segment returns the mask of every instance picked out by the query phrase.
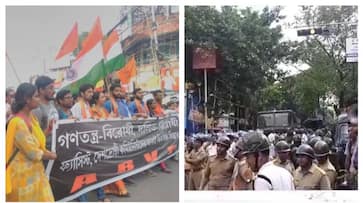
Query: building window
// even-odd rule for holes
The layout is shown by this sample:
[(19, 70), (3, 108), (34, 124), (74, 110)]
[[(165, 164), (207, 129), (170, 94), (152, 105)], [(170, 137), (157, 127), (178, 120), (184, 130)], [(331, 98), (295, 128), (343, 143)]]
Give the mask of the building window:
[(170, 12), (173, 13), (179, 13), (179, 7), (177, 6), (170, 6)]

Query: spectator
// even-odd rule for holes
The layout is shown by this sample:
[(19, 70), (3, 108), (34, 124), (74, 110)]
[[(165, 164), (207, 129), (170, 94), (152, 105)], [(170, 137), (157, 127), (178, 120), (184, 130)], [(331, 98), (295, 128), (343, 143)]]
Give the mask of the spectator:
[(7, 121), (10, 117), (12, 113), (11, 110), (11, 106), (14, 100), (15, 92), (13, 88), (7, 88), (6, 91), (6, 119)]
[(349, 189), (354, 189), (354, 190), (358, 189), (358, 178), (357, 180), (358, 174), (358, 118), (354, 116), (351, 116), (349, 120), (349, 138), (348, 143), (347, 143), (345, 152), (346, 158), (345, 163), (345, 167), (347, 170), (347, 177), (348, 185), (352, 187)]

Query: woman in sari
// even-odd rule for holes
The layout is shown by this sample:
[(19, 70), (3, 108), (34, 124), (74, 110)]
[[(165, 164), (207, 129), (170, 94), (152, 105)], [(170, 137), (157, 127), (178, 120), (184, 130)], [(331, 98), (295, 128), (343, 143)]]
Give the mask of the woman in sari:
[(58, 157), (56, 154), (47, 150), (45, 146), (45, 136), (35, 116), (30, 112), (39, 106), (40, 100), (36, 87), (29, 83), (22, 83), (17, 89), (15, 95), (15, 100), (12, 106), (12, 110), (15, 115), (8, 122), (6, 130), (6, 201), (15, 202), (27, 202), (31, 201), (44, 202), (51, 202), (55, 200), (47, 177), (46, 176), (42, 160), (54, 160)]
[[(92, 118), (95, 119), (106, 119), (110, 117), (111, 117), (107, 110), (104, 106), (104, 104), (106, 100), (106, 95), (102, 92), (95, 92), (93, 96), (92, 102), (91, 102), (93, 105), (91, 109)], [(119, 180), (115, 182), (104, 187), (104, 190), (106, 194), (111, 194), (119, 196), (129, 196), (129, 194), (126, 187), (124, 182), (121, 180)]]

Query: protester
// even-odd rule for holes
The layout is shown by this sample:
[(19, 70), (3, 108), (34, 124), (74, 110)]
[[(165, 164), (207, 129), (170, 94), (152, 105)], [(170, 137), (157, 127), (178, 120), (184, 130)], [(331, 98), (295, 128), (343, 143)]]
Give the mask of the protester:
[(110, 117), (110, 116), (107, 110), (104, 106), (105, 100), (106, 102), (106, 97), (104, 93), (102, 92), (95, 92), (93, 95), (91, 102), (92, 107), (91, 108), (91, 117), (94, 119), (106, 119)]
[(73, 116), (78, 119), (87, 119), (91, 118), (91, 112), (90, 101), (92, 100), (93, 92), (93, 85), (89, 84), (84, 84), (80, 86), (79, 90), (79, 94), (80, 98), (79, 98), (77, 103), (75, 103), (71, 110)]
[(58, 112), (59, 120), (68, 119), (73, 118), (72, 114), (71, 109), (73, 105), (73, 98), (71, 93), (70, 90), (67, 90), (63, 89), (59, 91), (58, 91), (56, 95), (56, 101), (58, 105)]
[(40, 100), (40, 104), (39, 107), (33, 110), (34, 115), (36, 116), (44, 133), (46, 136), (46, 145), (47, 149), (51, 149), (51, 139), (52, 129), (55, 122), (59, 119), (57, 110), (54, 103), (54, 96), (55, 92), (54, 87), (54, 80), (50, 78), (47, 76), (40, 76), (36, 79), (35, 84), (39, 93)]
[(148, 109), (146, 104), (144, 103), (143, 98), (144, 93), (141, 88), (136, 88), (134, 91), (134, 101), (129, 104), (129, 109), (132, 115), (138, 118), (147, 118), (149, 113), (149, 109)]
[[(95, 92), (91, 101), (92, 106), (91, 109), (91, 114), (93, 119), (106, 119), (110, 117), (110, 115), (104, 106), (105, 100), (106, 102), (106, 97), (104, 93), (102, 92)], [(121, 196), (129, 196), (129, 194), (126, 187), (124, 182), (121, 180), (119, 180), (115, 182), (104, 187), (104, 190), (106, 194), (111, 194)]]
[(177, 102), (175, 101), (169, 101), (167, 104), (167, 109), (165, 110), (165, 114), (167, 115), (171, 114), (175, 114), (178, 113), (178, 109)]
[(147, 105), (148, 110), (149, 108), (149, 117), (156, 117), (155, 109), (157, 104), (156, 105), (156, 101), (153, 99), (148, 99), (146, 103)]
[[(155, 113), (156, 105), (157, 105), (154, 99), (149, 99), (146, 103), (148, 110), (149, 108), (148, 113), (149, 111), (148, 116), (151, 117), (156, 117), (156, 111)], [(171, 170), (167, 168), (166, 164), (164, 163), (166, 162), (161, 162), (160, 165), (161, 170), (166, 173), (171, 173)], [(157, 175), (151, 170), (149, 170), (147, 171), (148, 175), (153, 176)]]
[(162, 91), (158, 90), (156, 90), (155, 92), (154, 90), (153, 97), (154, 95), (154, 99), (156, 102), (155, 113), (157, 117), (161, 117), (165, 116), (164, 109), (162, 107), (163, 94)]
[(126, 94), (125, 90), (121, 88), (120, 84), (115, 83), (110, 86), (110, 98), (109, 100), (105, 102), (105, 107), (112, 117), (131, 118), (132, 115), (130, 111), (129, 110), (128, 105), (125, 99), (126, 98)]
[[(72, 115), (76, 118), (80, 120), (83, 119), (91, 119), (92, 117), (91, 107), (90, 104), (92, 100), (94, 92), (94, 88), (93, 85), (89, 84), (84, 84), (80, 86), (79, 91), (80, 98), (79, 98), (77, 103), (71, 108)], [(104, 189), (102, 188), (98, 188), (97, 190), (96, 188), (97, 197), (99, 201), (109, 202), (111, 200), (105, 196)], [(87, 197), (87, 193), (85, 194), (84, 194), (79, 197), (79, 201), (83, 202), (87, 202), (88, 201)]]
[(17, 89), (15, 95), (15, 100), (12, 106), (12, 112), (14, 113), (14, 117), (10, 120), (7, 126), (6, 137), (6, 201), (13, 202), (28, 202), (32, 201), (39, 202), (53, 202), (54, 200), (53, 194), (47, 177), (46, 176), (42, 160), (54, 160), (58, 157), (55, 153), (51, 152), (46, 149), (46, 138), (36, 118), (31, 111), (37, 108), (40, 104), (40, 98), (36, 87), (29, 83), (22, 83)]

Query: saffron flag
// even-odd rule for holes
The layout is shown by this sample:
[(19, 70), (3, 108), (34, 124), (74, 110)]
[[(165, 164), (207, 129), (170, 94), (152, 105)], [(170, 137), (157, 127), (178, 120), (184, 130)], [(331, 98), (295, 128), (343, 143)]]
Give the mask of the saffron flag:
[(75, 49), (78, 47), (78, 26), (77, 22), (76, 22), (73, 27), (71, 31), (68, 35), (66, 39), (63, 43), (56, 57), (56, 61), (57, 60), (61, 58), (65, 55), (70, 53)]
[(136, 63), (136, 61), (133, 55), (131, 58), (125, 66), (120, 70), (119, 70), (117, 74), (118, 74), (119, 78), (123, 84), (128, 84), (132, 78), (136, 76), (137, 74)]

